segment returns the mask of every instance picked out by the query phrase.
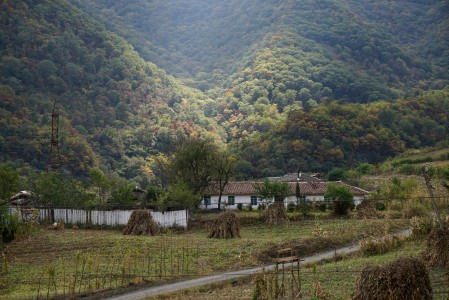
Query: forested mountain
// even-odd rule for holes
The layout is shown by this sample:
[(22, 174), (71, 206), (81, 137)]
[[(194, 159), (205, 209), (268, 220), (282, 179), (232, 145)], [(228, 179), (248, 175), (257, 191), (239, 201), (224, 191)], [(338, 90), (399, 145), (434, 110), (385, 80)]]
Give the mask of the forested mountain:
[(194, 86), (207, 90), (218, 85), (227, 88), (243, 86), (254, 94), (264, 89), (269, 95), (269, 101), (280, 101), (273, 93), (276, 88), (283, 93), (290, 89), (296, 91), (296, 99), (307, 105), (321, 102), (323, 98), (344, 99), (351, 102), (367, 102), (382, 99), (390, 99), (409, 93), (411, 88), (443, 88), (449, 79), (446, 71), (449, 45), (447, 41), (449, 5), (448, 1), (434, 0), (421, 1), (405, 0), (396, 1), (274, 0), (233, 0), (229, 1), (203, 0), (152, 1), (144, 0), (118, 1), (98, 0), (76, 0), (80, 5), (92, 13), (102, 15), (109, 29), (119, 32), (129, 40), (142, 55), (177, 77), (183, 77)]
[(100, 24), (65, 0), (19, 1), (2, 1), (0, 8), (0, 117), (0, 161), (12, 161), (19, 167), (45, 168), (49, 144), (52, 106), (55, 99), (60, 113), (60, 131), (62, 162), (66, 170), (77, 176), (84, 176), (90, 167), (101, 165), (105, 169), (111, 169), (128, 178), (134, 177), (148, 169), (145, 159), (151, 154), (168, 151), (174, 147), (175, 140), (183, 136), (193, 136), (201, 134), (220, 140), (226, 138), (213, 119), (204, 118), (203, 111), (207, 100), (202, 94), (183, 87), (153, 64), (144, 61), (125, 40), (108, 31)]
[(449, 2), (440, 0), (413, 1), (257, 0), (182, 0), (166, 1), (144, 0), (16, 0), (0, 1), (0, 161), (10, 161), (20, 168), (44, 169), (48, 152), (52, 106), (55, 99), (61, 114), (60, 126), (61, 150), (65, 171), (80, 177), (85, 176), (90, 168), (96, 166), (116, 172), (121, 176), (138, 180), (151, 174), (151, 158), (158, 153), (170, 153), (180, 139), (200, 136), (227, 144), (239, 160), (237, 164), (238, 176), (255, 177), (281, 174), (288, 171), (325, 171), (335, 167), (355, 165), (359, 162), (375, 163), (409, 148), (433, 145), (448, 138), (448, 102), (449, 64), (448, 24)]

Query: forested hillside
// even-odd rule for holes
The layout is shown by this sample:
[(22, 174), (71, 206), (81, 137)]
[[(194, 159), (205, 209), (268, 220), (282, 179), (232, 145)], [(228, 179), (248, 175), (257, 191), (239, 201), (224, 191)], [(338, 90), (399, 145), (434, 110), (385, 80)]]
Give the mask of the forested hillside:
[(403, 0), (395, 1), (229, 0), (187, 0), (165, 1), (143, 0), (16, 0), (0, 2), (0, 162), (8, 161), (21, 170), (45, 169), (50, 135), (51, 113), (54, 99), (61, 114), (60, 125), (61, 153), (65, 172), (83, 178), (93, 166), (138, 181), (151, 175), (151, 160), (154, 155), (171, 153), (181, 139), (195, 137), (209, 138), (219, 143), (226, 143), (237, 158), (237, 175), (243, 178), (278, 175), (288, 171), (327, 171), (335, 167), (350, 167), (362, 162), (376, 163), (407, 149), (433, 145), (448, 138), (448, 73), (449, 45), (447, 41), (449, 2), (434, 0), (421, 1)]
[(143, 60), (125, 40), (110, 32), (93, 19), (64, 0), (22, 1), (4, 1), (0, 6), (0, 128), (0, 160), (14, 162), (17, 167), (45, 168), (49, 143), (52, 105), (56, 98), (60, 114), (60, 131), (62, 162), (66, 171), (78, 176), (85, 176), (89, 168), (100, 165), (105, 170), (113, 170), (125, 177), (132, 178), (148, 170), (145, 159), (151, 154), (170, 151), (179, 137), (203, 134), (218, 140), (225, 139), (224, 134), (212, 119), (204, 119), (203, 108), (207, 101), (204, 95), (181, 86), (154, 65)]
[(245, 176), (254, 172), (258, 176), (281, 175), (287, 171), (308, 170), (328, 171), (336, 167), (354, 167), (363, 162), (378, 163), (408, 149), (415, 149), (430, 145), (446, 140), (449, 133), (449, 90), (427, 92), (422, 96), (411, 99), (392, 101), (381, 101), (369, 104), (342, 104), (335, 101), (317, 107), (308, 111), (296, 110), (290, 112), (274, 127), (266, 132), (242, 137), (233, 141), (232, 145), (240, 155), (242, 159), (237, 166)]
[[(230, 88), (243, 86), (253, 99), (262, 92), (267, 93), (271, 102), (289, 102), (293, 96), (291, 91), (296, 91), (295, 99), (305, 105), (313, 105), (327, 97), (355, 102), (368, 102), (376, 100), (396, 98), (410, 93), (412, 88), (444, 88), (449, 78), (446, 71), (449, 46), (444, 34), (448, 32), (448, 20), (449, 4), (445, 1), (432, 0), (424, 1), (403, 0), (397, 1), (345, 1), (279, 0), (275, 1), (257, 0), (222, 1), (198, 0), (157, 1), (134, 0), (130, 1), (76, 0), (80, 6), (94, 14), (100, 14), (109, 28), (118, 32), (129, 40), (140, 53), (169, 72), (204, 90), (219, 86)], [(291, 90), (288, 99), (279, 99), (278, 94)]]

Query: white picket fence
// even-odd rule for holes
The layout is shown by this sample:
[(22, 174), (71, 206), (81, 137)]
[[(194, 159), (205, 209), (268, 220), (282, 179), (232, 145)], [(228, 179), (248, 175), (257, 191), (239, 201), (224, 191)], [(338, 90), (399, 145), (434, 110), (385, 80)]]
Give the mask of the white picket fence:
[[(44, 208), (39, 208), (39, 221), (48, 220), (54, 220), (54, 222), (63, 222), (66, 224), (79, 224), (102, 225), (111, 226), (122, 225), (126, 225), (131, 215), (132, 210), (117, 210), (107, 211), (91, 210)], [(182, 210), (180, 211), (174, 211), (160, 212), (150, 211), (151, 214), (155, 222), (161, 227), (182, 227), (187, 228), (188, 218), (188, 210)], [(20, 213), (24, 218), (25, 216), (21, 211), (21, 210), (13, 207), (10, 211)]]

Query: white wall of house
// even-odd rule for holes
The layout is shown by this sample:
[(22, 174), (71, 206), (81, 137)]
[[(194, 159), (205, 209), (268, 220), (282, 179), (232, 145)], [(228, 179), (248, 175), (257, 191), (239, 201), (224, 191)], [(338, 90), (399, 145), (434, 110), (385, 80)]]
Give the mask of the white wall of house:
[[(221, 199), (221, 204), (222, 202), (221, 208), (233, 209), (237, 209), (237, 205), (240, 203), (245, 207), (251, 204), (251, 197), (257, 197), (254, 195), (238, 195), (234, 196), (234, 204), (232, 205), (228, 204), (229, 199), (229, 195), (223, 195)], [(210, 196), (210, 203), (206, 206), (203, 198), (199, 206), (201, 208), (206, 209), (218, 209), (218, 202), (219, 196)], [(325, 201), (325, 196), (314, 195), (312, 196), (305, 196), (307, 202), (316, 202)], [(296, 196), (288, 196), (284, 201), (285, 207), (290, 203), (296, 204), (297, 200)], [(363, 198), (362, 196), (354, 196), (354, 202), (356, 206), (360, 204)], [(257, 198), (257, 204), (253, 204), (252, 206), (254, 209), (258, 207), (258, 205), (264, 202), (259, 198)]]
[[(228, 203), (229, 199), (229, 195), (223, 195), (221, 198), (221, 206), (222, 208), (226, 207), (228, 209), (237, 209), (237, 205), (240, 203), (245, 207), (246, 207), (251, 204), (251, 197), (257, 197), (256, 195), (238, 195), (234, 196), (234, 205), (229, 205)], [(211, 196), (210, 199), (210, 204), (206, 207), (205, 203), (204, 198), (202, 200), (200, 205), (198, 206), (201, 208), (214, 209), (218, 209), (218, 202), (219, 196)], [(257, 198), (257, 203), (252, 205), (252, 206), (255, 210), (260, 203), (262, 203), (259, 198)]]

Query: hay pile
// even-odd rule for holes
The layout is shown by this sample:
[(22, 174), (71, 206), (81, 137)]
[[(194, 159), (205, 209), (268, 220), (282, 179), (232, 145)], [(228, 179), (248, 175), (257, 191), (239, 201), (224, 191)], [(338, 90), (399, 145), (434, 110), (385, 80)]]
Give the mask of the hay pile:
[(379, 216), (376, 210), (376, 203), (374, 200), (370, 199), (366, 199), (361, 202), (361, 203), (357, 208), (357, 217), (360, 219), (375, 219), (379, 217)]
[(268, 206), (268, 208), (264, 211), (264, 215), (263, 216), (266, 224), (271, 225), (277, 225), (284, 224), (288, 222), (288, 215), (283, 202), (276, 202)]
[(155, 235), (160, 231), (156, 223), (153, 219), (151, 214), (149, 210), (134, 210), (131, 215), (126, 227), (123, 232), (124, 235)]
[(208, 225), (210, 232), (207, 238), (214, 238), (227, 239), (231, 238), (240, 237), (240, 227), (237, 216), (234, 212), (230, 211), (223, 211), (217, 219), (211, 221)]
[(379, 300), (402, 299), (406, 300), (419, 299), (432, 299), (432, 290), (428, 272), (423, 262), (417, 259), (409, 258), (400, 258), (386, 266), (368, 266), (363, 269), (360, 276), (357, 280), (356, 286), (356, 290), (352, 298), (354, 300)]
[(424, 261), (431, 267), (440, 267), (449, 266), (449, 231), (446, 229), (442, 230), (439, 228), (434, 228), (428, 236), (426, 242), (426, 248), (422, 255)]

